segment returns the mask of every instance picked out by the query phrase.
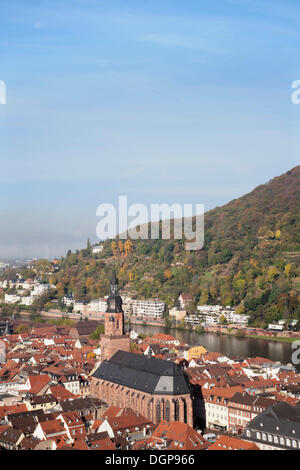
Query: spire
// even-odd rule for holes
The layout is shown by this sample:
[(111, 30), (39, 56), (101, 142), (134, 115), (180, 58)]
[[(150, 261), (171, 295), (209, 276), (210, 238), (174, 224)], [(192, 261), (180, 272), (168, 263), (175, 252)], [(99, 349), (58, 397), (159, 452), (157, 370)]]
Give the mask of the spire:
[(114, 271), (112, 276), (111, 283), (111, 294), (113, 295), (117, 295), (118, 293), (118, 279), (116, 275), (116, 272)]
[(111, 294), (107, 300), (107, 302), (108, 306), (106, 311), (110, 313), (119, 313), (123, 312), (122, 307), (122, 300), (118, 292), (118, 281), (115, 271), (112, 276), (111, 283)]
[(118, 284), (118, 279), (116, 273), (116, 271), (113, 271), (111, 282), (113, 284)]

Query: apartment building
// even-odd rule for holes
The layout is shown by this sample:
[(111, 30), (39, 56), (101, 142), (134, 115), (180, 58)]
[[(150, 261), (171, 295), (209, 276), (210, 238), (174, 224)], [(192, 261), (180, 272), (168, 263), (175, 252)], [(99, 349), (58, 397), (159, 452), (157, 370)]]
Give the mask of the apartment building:
[(4, 302), (7, 304), (14, 304), (20, 302), (21, 298), (20, 296), (11, 294), (5, 294), (5, 297)]
[(143, 317), (161, 318), (162, 317), (164, 312), (165, 306), (164, 302), (158, 300), (148, 299), (146, 300), (133, 300), (132, 303), (132, 313), (134, 316)]
[(229, 412), (228, 405), (230, 398), (232, 398), (235, 393), (242, 391), (242, 388), (238, 386), (234, 387), (224, 388), (213, 387), (212, 389), (208, 390), (203, 389), (203, 393), (205, 404), (206, 428), (211, 429), (224, 431), (228, 431), (229, 425)]
[(232, 396), (228, 403), (228, 425), (229, 431), (235, 434), (239, 434), (245, 429), (249, 422), (262, 412), (268, 407), (274, 404), (274, 399), (257, 396), (252, 396), (245, 392), (242, 393), (238, 392)]
[(284, 402), (279, 402), (269, 407), (251, 421), (248, 424), (243, 434), (243, 438), (250, 442), (254, 442), (261, 450), (300, 450), (300, 406), (292, 406)]

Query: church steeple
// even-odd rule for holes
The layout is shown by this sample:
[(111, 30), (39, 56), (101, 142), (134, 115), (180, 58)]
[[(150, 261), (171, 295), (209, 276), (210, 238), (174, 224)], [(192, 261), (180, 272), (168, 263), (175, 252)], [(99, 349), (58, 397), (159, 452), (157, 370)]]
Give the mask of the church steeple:
[(111, 283), (111, 294), (113, 295), (117, 295), (118, 293), (118, 279), (116, 275), (116, 272), (114, 271), (112, 276)]
[(122, 299), (118, 292), (118, 280), (115, 272), (114, 272), (112, 277), (110, 289), (111, 290), (111, 294), (107, 300), (107, 308), (106, 312), (111, 313), (123, 313), (122, 306)]
[(107, 309), (105, 315), (105, 333), (101, 339), (101, 354), (102, 360), (108, 359), (116, 352), (120, 349), (126, 351), (130, 351), (130, 341), (129, 336), (125, 334), (124, 323), (124, 314), (122, 308), (122, 299), (118, 291), (118, 281), (115, 271), (112, 277), (110, 286), (111, 294), (107, 300)]

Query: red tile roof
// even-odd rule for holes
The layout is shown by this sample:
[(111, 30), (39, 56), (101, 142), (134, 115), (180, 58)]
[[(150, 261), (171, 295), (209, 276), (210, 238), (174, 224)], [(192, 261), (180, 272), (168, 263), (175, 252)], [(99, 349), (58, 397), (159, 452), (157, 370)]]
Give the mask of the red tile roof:
[(203, 450), (207, 448), (208, 444), (206, 440), (195, 430), (190, 426), (188, 424), (176, 421), (169, 422), (161, 421), (157, 428), (153, 433), (150, 439), (150, 445), (157, 440), (165, 440), (170, 441), (170, 446), (169, 444), (168, 450)]
[(259, 450), (255, 443), (251, 443), (243, 440), (227, 436), (220, 436), (217, 441), (208, 448), (208, 450)]

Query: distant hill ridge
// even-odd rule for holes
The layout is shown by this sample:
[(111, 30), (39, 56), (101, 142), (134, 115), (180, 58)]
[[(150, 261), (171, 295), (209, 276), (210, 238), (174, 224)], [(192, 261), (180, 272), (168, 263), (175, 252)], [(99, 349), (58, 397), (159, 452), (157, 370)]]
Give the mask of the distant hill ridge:
[(168, 306), (173, 306), (179, 292), (191, 293), (193, 300), (189, 307), (189, 312), (195, 312), (197, 304), (211, 303), (236, 306), (239, 313), (250, 313), (252, 324), (262, 326), (283, 317), (300, 318), (300, 165), (258, 187), (251, 192), (224, 205), (209, 211), (205, 214), (205, 243), (202, 250), (189, 252), (184, 250), (184, 240), (105, 240), (103, 252), (93, 256), (90, 244), (84, 249), (60, 259), (58, 272), (52, 275), (52, 280), (57, 286), (59, 297), (66, 293), (73, 292), (77, 300), (90, 300), (107, 294), (112, 270), (116, 269), (118, 273), (121, 289), (133, 297), (146, 298), (157, 297), (163, 299)]

